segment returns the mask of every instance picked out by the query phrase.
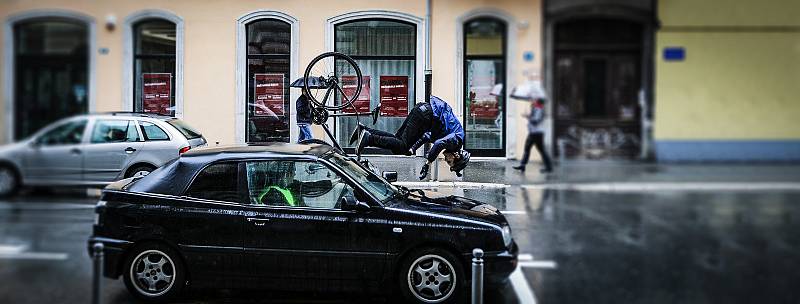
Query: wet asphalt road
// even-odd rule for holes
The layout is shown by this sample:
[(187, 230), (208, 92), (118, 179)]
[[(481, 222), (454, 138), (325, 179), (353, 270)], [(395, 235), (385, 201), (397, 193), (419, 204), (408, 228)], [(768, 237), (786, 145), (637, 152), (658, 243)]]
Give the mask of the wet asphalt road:
[[(444, 194), (454, 193), (482, 200), (509, 211), (507, 215), (522, 253), (532, 256), (522, 269), (526, 283), (540, 303), (796, 303), (800, 301), (800, 292), (796, 287), (800, 276), (800, 192), (678, 191), (652, 192), (603, 192), (536, 189), (514, 186), (503, 189), (438, 189)], [(93, 219), (91, 205), (96, 201), (76, 194), (25, 195), (10, 201), (0, 201), (0, 303), (90, 303), (91, 262), (85, 248)], [(390, 299), (372, 298), (363, 299), (333, 295), (288, 295), (276, 293), (192, 290), (185, 303), (292, 303), (389, 302)], [(105, 279), (102, 303), (135, 303), (119, 281)], [(518, 285), (511, 284), (489, 292), (487, 303), (518, 303)]]

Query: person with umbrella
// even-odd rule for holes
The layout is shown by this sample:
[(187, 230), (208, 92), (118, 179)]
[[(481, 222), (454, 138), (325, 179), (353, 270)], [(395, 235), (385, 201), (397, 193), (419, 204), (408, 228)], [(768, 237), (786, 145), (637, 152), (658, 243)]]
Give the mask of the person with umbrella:
[(528, 120), (527, 126), (528, 134), (524, 146), (524, 153), (519, 165), (512, 168), (524, 172), (530, 155), (531, 148), (535, 146), (542, 159), (544, 167), (539, 171), (542, 173), (548, 173), (552, 172), (552, 166), (550, 158), (544, 147), (544, 139), (545, 135), (542, 123), (544, 119), (544, 104), (546, 95), (542, 89), (540, 83), (538, 81), (523, 84), (512, 91), (511, 97), (518, 100), (532, 101), (530, 113), (521, 115)]
[[(302, 94), (296, 101), (296, 122), (299, 130), (298, 143), (314, 138), (313, 137), (310, 126), (312, 122), (311, 108), (307, 94), (303, 89), (304, 85), (304, 81), (302, 77), (293, 82), (289, 87), (297, 88), (301, 88)], [(309, 87), (315, 89), (320, 88), (324, 88), (323, 84), (316, 78), (311, 78), (312, 80)]]

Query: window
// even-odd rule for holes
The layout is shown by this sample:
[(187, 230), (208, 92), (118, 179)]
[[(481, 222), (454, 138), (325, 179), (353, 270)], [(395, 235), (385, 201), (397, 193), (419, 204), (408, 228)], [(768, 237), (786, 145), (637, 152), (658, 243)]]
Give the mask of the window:
[(48, 131), (39, 137), (36, 142), (42, 145), (61, 145), (80, 144), (82, 141), (83, 135), (87, 122), (85, 119), (63, 123)]
[(137, 130), (134, 121), (128, 120), (97, 120), (95, 123), (91, 138), (91, 143), (107, 143), (130, 142), (134, 142), (139, 141), (139, 134)]
[(143, 136), (144, 136), (144, 140), (148, 141), (169, 140), (170, 138), (163, 129), (154, 124), (149, 122), (141, 121), (140, 124)]
[(18, 139), (27, 137), (48, 124), (63, 118), (87, 112), (89, 105), (88, 86), (89, 72), (89, 29), (87, 25), (79, 21), (63, 18), (37, 18), (16, 23), (13, 27), (14, 51), (14, 72), (13, 76), (14, 88), (13, 136)]
[(186, 192), (186, 196), (203, 199), (233, 202), (241, 202), (238, 186), (238, 164), (234, 162), (226, 162), (211, 165), (204, 169), (197, 175), (189, 188)]
[(361, 185), (381, 202), (388, 200), (393, 195), (397, 192), (397, 188), (381, 177), (365, 169), (353, 161), (337, 153), (331, 153), (325, 158), (334, 163), (353, 179), (354, 179), (357, 184)]
[(171, 119), (166, 122), (174, 127), (183, 135), (189, 140), (194, 139), (200, 138), (203, 136), (200, 133), (181, 120), (179, 119)]
[(134, 77), (134, 112), (156, 113), (166, 115), (175, 115), (175, 84), (176, 62), (176, 25), (169, 21), (161, 19), (146, 19), (133, 25), (134, 48), (133, 53)]
[(468, 21), (464, 25), (464, 47), (465, 51), (464, 66), (464, 100), (465, 148), (476, 155), (485, 156), (505, 156), (505, 97), (506, 83), (505, 79), (506, 61), (505, 57), (506, 41), (506, 24), (501, 19), (483, 17)]
[[(348, 22), (335, 25), (334, 32), (335, 50), (350, 56), (358, 63), (364, 77), (362, 89), (369, 91), (363, 96), (369, 96), (369, 108), (374, 109), (380, 102), (385, 110), (383, 115), (373, 127), (370, 119), (362, 119), (362, 123), (374, 128), (394, 133), (398, 130), (410, 110), (414, 107), (415, 93), (416, 43), (416, 26), (410, 23), (387, 19), (373, 19)], [(336, 118), (337, 137), (342, 147), (352, 148), (347, 140), (358, 122), (355, 117)], [(353, 71), (346, 70), (350, 66), (341, 62), (336, 62), (336, 72), (339, 77), (355, 75)], [(386, 151), (367, 150), (371, 152), (387, 153)], [(382, 84), (392, 84), (384, 86), (392, 89), (382, 89)]]
[(323, 209), (338, 209), (341, 198), (345, 196), (353, 196), (353, 188), (349, 185), (336, 173), (321, 163), (306, 161), (258, 161), (247, 163), (247, 178), (251, 205), (259, 205), (318, 208)]
[(289, 124), (290, 118), (289, 93), (290, 61), (291, 27), (289, 23), (273, 19), (260, 19), (246, 25), (247, 95), (245, 108), (246, 112), (246, 142), (289, 142)]

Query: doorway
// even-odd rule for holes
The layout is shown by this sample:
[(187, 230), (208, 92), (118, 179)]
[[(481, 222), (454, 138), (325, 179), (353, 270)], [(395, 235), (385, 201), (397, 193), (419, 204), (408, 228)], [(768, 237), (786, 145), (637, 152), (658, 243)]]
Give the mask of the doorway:
[(89, 108), (89, 42), (89, 28), (85, 23), (71, 19), (55, 18), (36, 18), (15, 23), (13, 28), (14, 42), (14, 117), (13, 122), (15, 139), (25, 138), (49, 123), (65, 117), (86, 113)]
[(554, 146), (556, 155), (572, 158), (594, 159), (615, 158), (633, 158), (639, 155), (641, 147), (641, 109), (639, 99), (642, 83), (643, 26), (637, 22), (609, 19), (579, 19), (557, 23), (555, 27), (554, 47), (553, 88)]

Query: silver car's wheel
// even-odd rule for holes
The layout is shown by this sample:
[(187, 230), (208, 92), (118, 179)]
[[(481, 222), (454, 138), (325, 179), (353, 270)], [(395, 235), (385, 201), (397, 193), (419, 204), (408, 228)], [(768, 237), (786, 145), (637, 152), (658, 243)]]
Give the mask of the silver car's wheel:
[(133, 286), (139, 294), (149, 297), (158, 297), (168, 293), (175, 283), (175, 275), (176, 273), (174, 261), (168, 255), (161, 251), (157, 250), (146, 250), (137, 255), (134, 259), (129, 270), (129, 275)]
[(4, 167), (0, 167), (0, 197), (8, 196), (12, 194), (16, 191), (19, 186), (19, 181), (17, 176), (15, 172), (11, 168), (2, 166)]
[(434, 254), (428, 254), (420, 257), (410, 264), (407, 274), (408, 289), (417, 299), (425, 303), (440, 303), (449, 299), (457, 287), (457, 277), (452, 264), (444, 257)]

